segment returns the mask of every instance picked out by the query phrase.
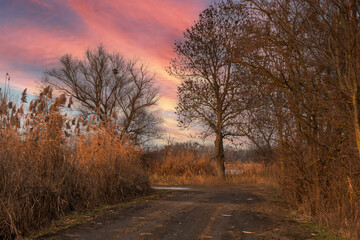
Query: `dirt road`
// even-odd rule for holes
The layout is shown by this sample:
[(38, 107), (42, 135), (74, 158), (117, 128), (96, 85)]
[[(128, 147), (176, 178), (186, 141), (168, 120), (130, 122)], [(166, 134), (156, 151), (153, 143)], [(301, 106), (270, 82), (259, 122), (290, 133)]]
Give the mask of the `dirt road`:
[(310, 235), (296, 223), (286, 218), (286, 210), (269, 195), (269, 189), (257, 186), (245, 185), (232, 186), (231, 185), (218, 186), (191, 187), (190, 189), (173, 191), (166, 197), (144, 201), (115, 211), (111, 214), (97, 218), (84, 224), (64, 230), (54, 235), (43, 239), (85, 239), (89, 240), (96, 239), (169, 239), (173, 240), (210, 239), (292, 239), (296, 240), (311, 239)]

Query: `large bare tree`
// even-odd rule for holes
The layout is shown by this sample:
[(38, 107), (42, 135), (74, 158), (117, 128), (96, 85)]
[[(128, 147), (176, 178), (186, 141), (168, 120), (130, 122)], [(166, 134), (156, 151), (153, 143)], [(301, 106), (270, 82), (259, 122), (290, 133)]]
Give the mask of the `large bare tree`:
[(235, 126), (239, 123), (242, 112), (242, 104), (241, 100), (242, 86), (241, 81), (243, 74), (241, 66), (234, 61), (235, 53), (235, 49), (237, 45), (236, 39), (245, 32), (244, 29), (247, 17), (246, 13), (241, 5), (232, 1), (224, 1), (210, 6), (199, 15), (199, 19), (188, 29), (185, 31), (183, 40), (176, 42), (174, 50), (177, 55), (172, 61), (169, 70), (170, 74), (182, 80), (181, 84), (178, 88), (178, 105), (176, 107), (179, 125), (186, 128), (192, 125), (199, 124), (202, 128), (204, 137), (215, 135), (215, 156), (217, 163), (217, 171), (219, 177), (224, 177), (225, 170), (224, 165), (224, 146), (223, 139), (236, 135)]
[(61, 58), (59, 66), (50, 70), (45, 72), (45, 76), (42, 82), (46, 85), (50, 85), (56, 90), (72, 97), (76, 102), (79, 110), (87, 114), (95, 114), (102, 120), (106, 121), (111, 116), (115, 114), (119, 115), (120, 125), (120, 133), (124, 136), (130, 137), (137, 143), (150, 139), (159, 135), (161, 118), (151, 111), (158, 101), (158, 89), (154, 87), (154, 75), (150, 73), (146, 65), (137, 60), (125, 60), (119, 53), (110, 53), (101, 45), (94, 49), (87, 49), (84, 60), (80, 60), (68, 54)]

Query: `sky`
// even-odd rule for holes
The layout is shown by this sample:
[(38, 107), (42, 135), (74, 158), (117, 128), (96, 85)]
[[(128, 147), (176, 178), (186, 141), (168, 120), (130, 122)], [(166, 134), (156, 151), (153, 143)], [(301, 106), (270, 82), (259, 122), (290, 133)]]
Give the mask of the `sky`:
[(102, 42), (107, 50), (118, 52), (128, 59), (136, 57), (149, 64), (149, 69), (156, 74), (156, 84), (160, 89), (158, 105), (156, 109), (164, 118), (163, 127), (167, 136), (179, 141), (183, 141), (188, 138), (190, 131), (182, 131), (177, 126), (175, 111), (177, 86), (181, 81), (168, 75), (165, 69), (169, 64), (170, 60), (175, 57), (173, 50), (175, 40), (180, 40), (186, 28), (190, 27), (197, 18), (200, 12), (210, 4), (212, 0), (0, 0), (0, 81), (5, 78), (6, 73), (10, 73), (12, 89), (22, 89), (27, 88), (31, 94), (37, 92), (38, 84), (45, 70), (56, 67), (61, 56), (69, 53), (76, 57), (82, 58), (87, 48), (94, 48)]

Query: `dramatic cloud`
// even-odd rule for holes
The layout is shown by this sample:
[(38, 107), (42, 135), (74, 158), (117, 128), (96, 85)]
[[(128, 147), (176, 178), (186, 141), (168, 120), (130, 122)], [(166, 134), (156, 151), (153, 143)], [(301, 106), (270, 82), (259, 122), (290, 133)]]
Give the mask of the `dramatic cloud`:
[(179, 139), (184, 138), (187, 133), (178, 131), (174, 114), (176, 102), (176, 91), (178, 80), (170, 77), (165, 70), (173, 56), (173, 45), (175, 40), (180, 39), (185, 29), (190, 26), (197, 17), (201, 10), (207, 7), (211, 0), (146, 0), (116, 0), (46, 0), (2, 0), (0, 10), (1, 19), (0, 24), (0, 74), (5, 76), (8, 71), (12, 77), (12, 85), (21, 88), (35, 89), (36, 83), (41, 77), (44, 70), (56, 65), (59, 58), (66, 53), (70, 53), (75, 56), (81, 57), (87, 47), (95, 47), (102, 42), (108, 50), (120, 52), (127, 58), (138, 57), (149, 64), (150, 69), (156, 73), (157, 84), (160, 88), (159, 112), (165, 116), (164, 126), (168, 133)]

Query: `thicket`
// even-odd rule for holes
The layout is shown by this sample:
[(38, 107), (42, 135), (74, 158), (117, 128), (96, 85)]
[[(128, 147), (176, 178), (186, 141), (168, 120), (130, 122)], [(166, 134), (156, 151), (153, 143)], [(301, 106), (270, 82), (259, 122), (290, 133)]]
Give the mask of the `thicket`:
[(178, 57), (172, 60), (169, 72), (183, 81), (178, 89), (179, 102), (177, 112), (181, 127), (188, 127), (193, 123), (204, 127), (205, 138), (216, 132), (215, 150), (218, 161), (218, 175), (222, 177), (224, 156), (222, 139), (244, 136), (255, 146), (257, 151), (268, 165), (277, 164), (281, 172), (279, 182), (288, 203), (295, 206), (312, 219), (344, 232), (349, 236), (356, 239), (360, 238), (360, 59), (360, 5), (358, 0), (245, 0), (239, 1), (226, 0), (213, 4), (202, 12), (192, 26), (184, 32), (184, 39), (175, 43), (174, 50)]
[(287, 0), (277, 1), (252, 0), (244, 1), (242, 7), (248, 9), (249, 19), (246, 29), (247, 33), (240, 37), (236, 60), (248, 69), (246, 85), (248, 93), (244, 97), (247, 103), (244, 121), (239, 129), (261, 150), (269, 156), (268, 160), (278, 163), (281, 169), (280, 184), (287, 201), (313, 219), (342, 232), (354, 239), (360, 239), (360, 159), (359, 155), (360, 145), (359, 108), (360, 104), (360, 6), (357, 0)]
[[(72, 101), (61, 95), (55, 99), (52, 95), (52, 88), (46, 87), (37, 98), (30, 102), (29, 109), (24, 109), (23, 105), (16, 107), (14, 103), (7, 100), (6, 96), (2, 95), (0, 110), (0, 238), (11, 239), (21, 236), (26, 236), (34, 231), (46, 226), (63, 215), (73, 211), (80, 211), (104, 204), (110, 204), (128, 200), (149, 191), (149, 184), (147, 174), (141, 159), (141, 150), (116, 132), (116, 123), (115, 119), (104, 122), (94, 117), (86, 119), (81, 117), (73, 118), (64, 114), (62, 110), (67, 103), (71, 105)], [(22, 101), (27, 101), (24, 93)]]

